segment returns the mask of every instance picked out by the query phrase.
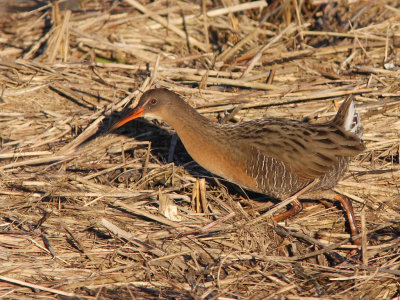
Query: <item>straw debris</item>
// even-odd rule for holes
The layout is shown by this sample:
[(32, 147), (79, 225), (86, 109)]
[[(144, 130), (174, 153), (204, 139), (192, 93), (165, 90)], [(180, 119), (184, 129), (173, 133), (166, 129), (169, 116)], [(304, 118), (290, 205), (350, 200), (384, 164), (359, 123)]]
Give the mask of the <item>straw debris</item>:
[[(144, 298), (171, 299), (297, 299), (305, 297), (388, 299), (399, 297), (400, 193), (400, 87), (400, 8), (397, 1), (242, 1), (89, 1), (70, 0), (62, 1), (2, 1), (0, 8), (0, 298), (37, 299), (53, 297), (67, 298), (138, 299)], [(143, 91), (155, 86), (166, 87), (179, 93), (207, 117), (225, 122), (238, 122), (268, 116), (323, 121), (334, 116), (338, 101), (351, 94), (355, 96), (364, 127), (367, 150), (353, 161), (346, 176), (335, 189), (352, 199), (361, 233), (362, 245), (359, 256), (349, 257), (348, 252), (356, 247), (350, 242), (343, 210), (332, 200), (304, 200), (305, 209), (297, 216), (279, 225), (260, 215), (279, 202), (246, 192), (209, 174), (191, 160), (171, 128), (162, 123), (140, 120), (109, 134), (107, 129), (128, 107), (134, 105)]]

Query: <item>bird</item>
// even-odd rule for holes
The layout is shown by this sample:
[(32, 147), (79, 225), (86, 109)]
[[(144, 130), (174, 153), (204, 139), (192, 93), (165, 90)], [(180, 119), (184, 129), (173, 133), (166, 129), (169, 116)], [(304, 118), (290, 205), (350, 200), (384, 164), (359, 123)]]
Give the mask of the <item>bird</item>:
[[(248, 190), (283, 200), (289, 197), (294, 197), (289, 210), (273, 217), (276, 222), (282, 221), (302, 211), (302, 204), (298, 198), (302, 195), (318, 191), (331, 190), (344, 175), (352, 158), (363, 152), (366, 148), (362, 140), (363, 130), (360, 118), (360, 114), (356, 112), (354, 97), (350, 96), (344, 100), (333, 119), (324, 123), (315, 123), (305, 120), (295, 120), (284, 118), (263, 118), (232, 124), (223, 124), (215, 122), (201, 115), (179, 95), (165, 88), (156, 88), (144, 92), (137, 105), (111, 127), (110, 132), (139, 117), (147, 117), (163, 121), (174, 129), (191, 157), (202, 167), (212, 173)], [(346, 212), (352, 236), (358, 235), (352, 204), (348, 198), (342, 195), (336, 195), (334, 199), (340, 201)], [(354, 244), (360, 245), (360, 239), (353, 239)]]

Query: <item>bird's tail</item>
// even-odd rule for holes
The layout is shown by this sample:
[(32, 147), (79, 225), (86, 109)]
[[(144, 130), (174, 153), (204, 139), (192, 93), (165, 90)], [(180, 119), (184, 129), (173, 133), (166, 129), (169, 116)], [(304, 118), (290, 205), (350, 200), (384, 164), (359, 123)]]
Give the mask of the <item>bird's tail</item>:
[(359, 113), (357, 113), (355, 107), (354, 96), (350, 95), (352, 96), (347, 97), (340, 107), (335, 117), (332, 121), (332, 123), (338, 126), (342, 127), (347, 131), (352, 133), (356, 135), (361, 139), (363, 134), (363, 128), (361, 122)]

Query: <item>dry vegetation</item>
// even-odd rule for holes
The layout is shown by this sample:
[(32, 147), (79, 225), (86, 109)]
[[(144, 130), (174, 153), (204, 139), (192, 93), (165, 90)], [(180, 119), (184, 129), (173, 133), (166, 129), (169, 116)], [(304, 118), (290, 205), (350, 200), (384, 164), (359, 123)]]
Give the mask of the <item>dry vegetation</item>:
[[(340, 298), (347, 297), (370, 299), (400, 297), (400, 236), (400, 169), (399, 165), (400, 129), (400, 2), (387, 0), (345, 1), (306, 0), (302, 1), (241, 1), (159, 1), (127, 0), (69, 1), (63, 4), (51, 4), (32, 1), (1, 2), (0, 25), (0, 298), (25, 299), (63, 298), (136, 299), (145, 298), (176, 299), (263, 299)], [(333, 115), (339, 101), (349, 94), (355, 95), (364, 126), (367, 150), (353, 161), (347, 175), (335, 189), (352, 198), (363, 239), (363, 247), (356, 256), (348, 256), (351, 244), (343, 211), (335, 201), (306, 200), (303, 212), (284, 223), (275, 224), (268, 218), (255, 218), (277, 202), (258, 195), (248, 194), (206, 172), (192, 161), (170, 128), (164, 124), (139, 119), (111, 134), (105, 132), (128, 104), (135, 102), (142, 91), (155, 86), (167, 87), (179, 93), (208, 118), (236, 122), (266, 116), (297, 118), (320, 122)]]

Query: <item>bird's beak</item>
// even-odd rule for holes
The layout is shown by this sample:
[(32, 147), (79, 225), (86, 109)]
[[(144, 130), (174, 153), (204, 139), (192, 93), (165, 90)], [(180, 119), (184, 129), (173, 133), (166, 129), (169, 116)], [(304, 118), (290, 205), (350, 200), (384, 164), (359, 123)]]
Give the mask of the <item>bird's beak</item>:
[(109, 132), (110, 132), (133, 120), (142, 116), (143, 116), (144, 112), (144, 109), (142, 108), (135, 109), (137, 108), (135, 108), (120, 120), (113, 125), (108, 131)]

